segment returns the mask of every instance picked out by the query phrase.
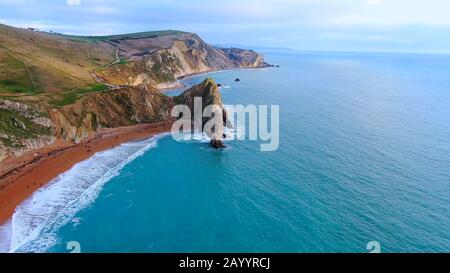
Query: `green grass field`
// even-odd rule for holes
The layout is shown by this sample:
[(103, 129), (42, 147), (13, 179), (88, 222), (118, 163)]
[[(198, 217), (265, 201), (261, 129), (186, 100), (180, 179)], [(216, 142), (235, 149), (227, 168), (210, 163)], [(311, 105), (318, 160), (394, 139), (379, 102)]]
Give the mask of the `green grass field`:
[(37, 93), (29, 77), (29, 73), (26, 68), (24, 64), (7, 53), (0, 50), (0, 93), (13, 94), (27, 94), (32, 95)]
[(50, 95), (46, 96), (48, 97), (48, 101), (51, 105), (55, 106), (60, 107), (71, 104), (75, 102), (81, 97), (86, 94), (100, 92), (108, 90), (108, 86), (98, 83), (90, 85), (67, 92), (60, 94)]
[(61, 37), (75, 41), (95, 43), (96, 42), (125, 39), (148, 38), (163, 36), (183, 33), (185, 32), (173, 30), (163, 30), (161, 31), (156, 31), (142, 32), (126, 34), (113, 35), (103, 36), (84, 36), (68, 35), (57, 33), (51, 33), (53, 35)]

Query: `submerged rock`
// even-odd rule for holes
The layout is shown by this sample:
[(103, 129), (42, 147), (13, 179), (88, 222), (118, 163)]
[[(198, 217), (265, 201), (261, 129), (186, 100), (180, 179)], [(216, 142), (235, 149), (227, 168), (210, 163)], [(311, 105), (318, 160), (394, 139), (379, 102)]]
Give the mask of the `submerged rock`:
[(237, 78), (236, 77), (235, 82), (240, 82), (240, 80), (241, 79)]

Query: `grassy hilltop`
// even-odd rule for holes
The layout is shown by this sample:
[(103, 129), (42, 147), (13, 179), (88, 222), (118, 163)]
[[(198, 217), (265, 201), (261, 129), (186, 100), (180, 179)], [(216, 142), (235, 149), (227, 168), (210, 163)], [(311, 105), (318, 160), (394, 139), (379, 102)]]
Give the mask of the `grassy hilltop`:
[[(25, 101), (46, 101), (56, 106), (60, 106), (72, 103), (83, 94), (107, 90), (107, 86), (97, 82), (91, 74), (95, 70), (106, 67), (116, 61), (116, 47), (109, 42), (125, 39), (153, 38), (181, 33), (177, 31), (159, 31), (107, 36), (77, 36), (39, 32), (23, 29), (19, 29), (0, 24), (0, 97)], [(117, 64), (124, 63), (123, 60)]]

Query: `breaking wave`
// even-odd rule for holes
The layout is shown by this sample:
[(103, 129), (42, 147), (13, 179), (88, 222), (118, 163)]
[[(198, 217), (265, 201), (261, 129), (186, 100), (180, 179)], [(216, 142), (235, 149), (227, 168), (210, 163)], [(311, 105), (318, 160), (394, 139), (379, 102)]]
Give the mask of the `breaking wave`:
[(162, 134), (146, 140), (123, 144), (113, 149), (97, 153), (89, 159), (78, 163), (68, 171), (60, 175), (46, 186), (37, 191), (33, 195), (18, 206), (11, 220), (0, 228), (0, 252), (44, 252), (57, 243), (56, 231), (73, 219), (77, 212), (91, 204), (98, 196), (105, 184), (120, 173), (122, 168), (152, 148), (156, 147), (158, 139), (169, 134)]

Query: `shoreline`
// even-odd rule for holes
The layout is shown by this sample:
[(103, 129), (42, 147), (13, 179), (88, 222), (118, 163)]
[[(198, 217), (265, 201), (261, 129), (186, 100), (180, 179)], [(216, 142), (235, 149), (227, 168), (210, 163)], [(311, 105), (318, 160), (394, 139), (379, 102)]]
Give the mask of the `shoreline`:
[(253, 67), (247, 67), (233, 68), (223, 69), (211, 70), (189, 74), (184, 75), (177, 78), (177, 82), (182, 86), (178, 87), (174, 87), (166, 88), (159, 89), (160, 92), (164, 94), (164, 93), (183, 88), (188, 88), (190, 87), (181, 81), (186, 80), (195, 77), (205, 75), (211, 73), (216, 73), (227, 72), (237, 70), (237, 71), (242, 70), (257, 70), (274, 67), (270, 65), (269, 66)]
[(35, 192), (63, 173), (71, 169), (75, 164), (88, 159), (98, 152), (110, 149), (127, 142), (142, 140), (171, 130), (172, 122), (168, 121), (109, 129), (104, 129), (90, 138), (78, 144), (74, 144), (66, 141), (57, 141), (53, 144), (39, 149), (30, 151), (19, 157), (5, 159), (2, 163), (8, 165), (9, 169), (4, 167), (3, 171), (0, 175), (0, 225), (5, 224), (13, 215), (17, 206), (27, 199)]
[[(0, 168), (0, 226), (6, 223), (13, 215), (17, 206), (27, 199), (35, 192), (63, 173), (71, 169), (74, 165), (91, 157), (96, 153), (113, 148), (123, 143), (145, 139), (161, 133), (170, 132), (172, 124), (172, 121), (162, 121), (156, 123), (135, 125), (134, 126), (104, 129), (88, 139), (78, 144), (66, 141), (56, 140), (54, 144), (30, 151), (20, 156), (11, 158), (7, 158), (2, 161), (2, 165), (7, 165)], [(255, 70), (265, 68), (269, 68), (272, 66), (265, 66), (261, 67), (247, 67), (211, 70), (189, 74), (176, 78), (182, 87), (175, 88), (159, 89), (162, 94), (169, 91), (188, 87), (181, 81), (194, 77), (212, 73), (225, 72), (235, 70)]]
[(184, 80), (198, 76), (201, 76), (210, 73), (226, 71), (228, 70), (211, 70), (202, 72), (198, 72), (190, 74), (188, 74), (178, 77), (174, 83), (178, 83), (179, 85), (178, 87), (174, 87), (162, 88), (158, 89), (161, 93), (165, 94), (166, 92), (170, 92), (176, 90), (185, 88), (189, 88), (190, 87), (181, 81)]
[(248, 67), (243, 67), (229, 68), (212, 70), (200, 72), (192, 73), (193, 74), (188, 74), (178, 77), (177, 80), (183, 80), (191, 78), (197, 76), (199, 76), (210, 73), (228, 72), (231, 71), (250, 70), (257, 70), (274, 67), (270, 65), (268, 66)]

